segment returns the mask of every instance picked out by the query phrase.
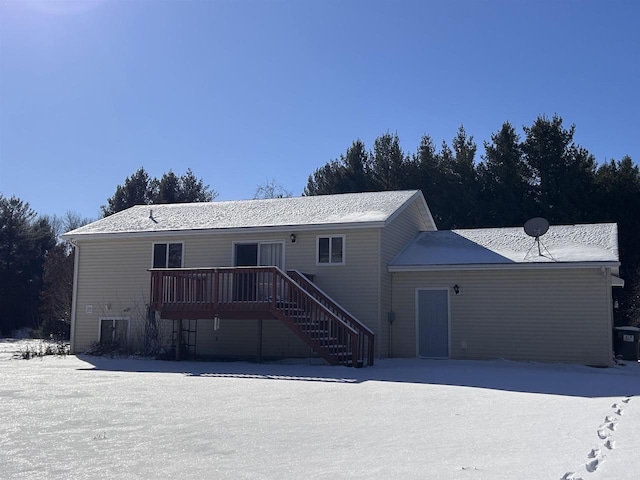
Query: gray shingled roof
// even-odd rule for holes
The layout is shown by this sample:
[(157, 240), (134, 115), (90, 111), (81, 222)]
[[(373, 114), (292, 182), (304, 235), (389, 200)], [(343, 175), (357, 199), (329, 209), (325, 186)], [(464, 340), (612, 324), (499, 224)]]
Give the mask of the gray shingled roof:
[(540, 237), (540, 255), (534, 238), (527, 235), (521, 227), (422, 232), (390, 263), (391, 270), (405, 270), (444, 266), (544, 263), (579, 262), (604, 262), (615, 263), (619, 262), (617, 228), (617, 224), (584, 224), (579, 225), (551, 226), (546, 234)]
[(65, 238), (81, 238), (91, 236), (118, 234), (139, 234), (153, 232), (159, 232), (279, 227), (294, 226), (326, 226), (383, 224), (397, 211), (410, 200), (422, 194), (418, 191), (407, 191), (377, 192), (256, 200), (226, 201), (201, 203), (154, 205), (135, 206), (72, 231), (65, 234)]

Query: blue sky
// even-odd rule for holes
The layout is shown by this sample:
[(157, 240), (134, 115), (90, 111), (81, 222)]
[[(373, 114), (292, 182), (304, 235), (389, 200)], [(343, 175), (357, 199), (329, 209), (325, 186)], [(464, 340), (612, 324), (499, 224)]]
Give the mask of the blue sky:
[(0, 193), (25, 199), (40, 214), (61, 215), (70, 210), (95, 219), (118, 184), (142, 166), (155, 177), (171, 170), (180, 175), (190, 168), (219, 194), (219, 200), (252, 198), (258, 186), (274, 179), (298, 196), (313, 171), (341, 154), (359, 137), (370, 149), (376, 137), (388, 131), (398, 133), (404, 151), (415, 152), (422, 134), (429, 134), (437, 144), (452, 139), (461, 123), (478, 144), (478, 161), (484, 150), (481, 145), (508, 120), (521, 132), (541, 114), (561, 116), (567, 126), (576, 124), (575, 141), (592, 152), (599, 163), (626, 155), (640, 161), (640, 1), (501, 0), (406, 1), (376, 0), (0, 0)]

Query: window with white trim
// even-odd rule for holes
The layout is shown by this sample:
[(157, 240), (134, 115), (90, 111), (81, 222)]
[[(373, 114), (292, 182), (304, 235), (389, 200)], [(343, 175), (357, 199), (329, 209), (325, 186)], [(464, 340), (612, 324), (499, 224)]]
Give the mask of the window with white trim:
[(183, 243), (153, 243), (153, 253), (152, 268), (179, 268), (183, 266)]
[(123, 347), (127, 345), (129, 329), (129, 317), (104, 317), (99, 319), (99, 343), (102, 345), (116, 346)]
[(341, 265), (345, 263), (345, 257), (344, 252), (345, 248), (345, 239), (344, 234), (340, 236), (326, 236), (317, 238), (317, 264), (322, 265)]

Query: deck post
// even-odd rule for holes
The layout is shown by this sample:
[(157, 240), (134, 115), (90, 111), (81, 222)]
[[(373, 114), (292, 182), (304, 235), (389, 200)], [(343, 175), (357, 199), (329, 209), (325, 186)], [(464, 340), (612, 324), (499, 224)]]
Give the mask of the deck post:
[(358, 363), (359, 359), (359, 353), (358, 349), (359, 345), (359, 336), (357, 335), (351, 334), (352, 365), (355, 369), (356, 368), (360, 365)]
[(258, 323), (257, 348), (257, 362), (260, 363), (262, 362), (262, 349), (263, 327), (263, 320), (259, 318)]
[(218, 294), (220, 277), (219, 275), (219, 271), (217, 268), (214, 270), (213, 293), (213, 302), (214, 310), (217, 312), (219, 308), (219, 303)]
[(178, 319), (180, 320), (176, 320), (177, 325), (176, 332), (176, 355), (175, 360), (179, 361), (180, 359), (181, 361), (182, 351), (181, 353), (182, 347), (182, 319)]

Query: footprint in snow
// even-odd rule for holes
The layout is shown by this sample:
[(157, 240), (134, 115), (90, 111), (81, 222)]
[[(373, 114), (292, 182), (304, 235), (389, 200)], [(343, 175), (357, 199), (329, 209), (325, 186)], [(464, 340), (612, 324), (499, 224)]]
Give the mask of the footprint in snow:
[(606, 416), (605, 418), (605, 422), (607, 423), (609, 422), (613, 422), (615, 420), (613, 416)]
[(600, 449), (596, 448), (592, 449), (588, 456), (590, 458), (597, 458), (600, 454)]
[(576, 472), (566, 472), (560, 480), (583, 480), (582, 477), (574, 477), (575, 473)]
[(594, 459), (586, 464), (585, 466), (588, 472), (592, 473), (596, 471), (602, 463), (604, 461), (601, 459)]
[(608, 424), (607, 427), (609, 430), (614, 431), (617, 429), (617, 424), (614, 422), (612, 422)]
[(615, 412), (617, 415), (622, 416), (624, 412), (624, 410), (620, 408), (618, 408)]
[(627, 397), (621, 401), (626, 404), (628, 404), (629, 403), (631, 399), (630, 397)]
[(611, 450), (615, 448), (615, 441), (608, 439), (604, 444), (604, 445), (607, 449)]
[(617, 403), (613, 403), (615, 404), (612, 404), (611, 408), (615, 409), (619, 408), (618, 404)]
[(608, 433), (603, 429), (599, 429), (597, 432), (598, 437), (603, 440), (608, 438)]

